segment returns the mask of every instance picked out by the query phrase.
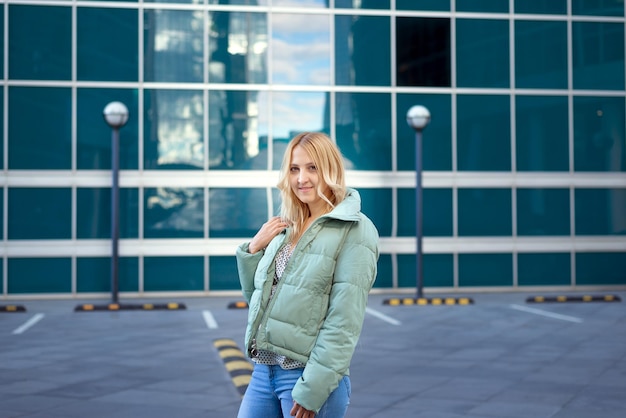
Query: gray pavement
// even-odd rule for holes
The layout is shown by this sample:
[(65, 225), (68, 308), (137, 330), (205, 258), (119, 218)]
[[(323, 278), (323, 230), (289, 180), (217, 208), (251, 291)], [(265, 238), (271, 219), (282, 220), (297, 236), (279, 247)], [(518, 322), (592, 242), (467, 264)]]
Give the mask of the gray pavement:
[[(484, 417), (625, 418), (626, 412), (626, 302), (580, 302), (528, 304), (523, 293), (470, 294), (474, 305), (428, 306), (387, 306), (382, 301), (399, 295), (372, 294), (363, 332), (351, 367), (353, 392), (348, 418), (426, 417), (431, 418)], [(236, 297), (212, 297), (165, 300), (185, 303), (187, 310), (73, 312), (75, 307), (83, 302), (100, 303), (104, 301), (55, 300), (37, 301), (0, 301), (0, 305), (23, 304), (27, 313), (0, 313), (0, 418), (149, 417), (235, 417), (241, 397), (212, 341), (228, 337), (242, 345), (247, 310), (227, 308)], [(160, 302), (164, 300), (125, 300), (121, 302)], [(610, 292), (625, 300), (626, 292)]]

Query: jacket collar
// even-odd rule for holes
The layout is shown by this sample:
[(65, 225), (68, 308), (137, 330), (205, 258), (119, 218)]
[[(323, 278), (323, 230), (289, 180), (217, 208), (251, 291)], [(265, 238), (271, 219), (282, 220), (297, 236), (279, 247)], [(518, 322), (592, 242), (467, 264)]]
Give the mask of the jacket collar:
[(330, 212), (322, 216), (322, 218), (332, 218), (345, 221), (356, 221), (360, 220), (359, 213), (361, 209), (361, 200), (360, 195), (357, 190), (348, 187), (345, 199), (341, 202)]

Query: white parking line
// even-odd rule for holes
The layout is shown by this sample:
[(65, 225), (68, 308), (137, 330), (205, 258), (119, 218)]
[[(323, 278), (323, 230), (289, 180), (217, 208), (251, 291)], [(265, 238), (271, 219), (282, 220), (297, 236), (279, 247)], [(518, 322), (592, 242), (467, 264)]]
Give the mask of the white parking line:
[(386, 322), (397, 326), (401, 325), (401, 322), (395, 319), (375, 310), (368, 307), (366, 309), (366, 313), (367, 313), (380, 319)]
[(36, 314), (26, 322), (22, 325), (14, 330), (11, 334), (21, 334), (34, 325), (42, 319), (43, 319), (45, 315), (41, 313), (37, 313), (39, 314)]
[(544, 316), (556, 319), (578, 323), (582, 323), (583, 321), (581, 318), (565, 315), (558, 314), (550, 312), (537, 309), (514, 304), (511, 304), (510, 307), (517, 310), (535, 314)]
[(215, 319), (210, 311), (206, 310), (203, 311), (203, 316), (206, 324), (209, 329), (217, 329), (218, 325)]

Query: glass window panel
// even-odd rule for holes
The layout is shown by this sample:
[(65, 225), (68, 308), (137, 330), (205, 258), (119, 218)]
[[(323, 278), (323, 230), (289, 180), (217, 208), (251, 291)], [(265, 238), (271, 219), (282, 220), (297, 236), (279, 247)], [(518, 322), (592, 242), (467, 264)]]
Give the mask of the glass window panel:
[(559, 21), (534, 21), (516, 20), (515, 25), (515, 82), (517, 88), (547, 88), (566, 89), (568, 85), (567, 46), (567, 23)]
[(283, 155), (288, 141), (298, 133), (306, 131), (329, 133), (329, 93), (321, 92), (272, 92), (272, 99), (272, 131), (274, 140), (273, 145), (273, 169), (279, 169), (282, 162)]
[(392, 276), (393, 278), (392, 260), (392, 256), (388, 254), (380, 254), (377, 264), (377, 275), (373, 287), (376, 288), (393, 288)]
[[(423, 236), (453, 236), (452, 189), (423, 188), (422, 191), (422, 210)], [(399, 188), (398, 191), (398, 219), (397, 236), (411, 236), (415, 237), (416, 233), (416, 192), (414, 188), (408, 189)]]
[(184, 188), (160, 187), (158, 188), (145, 188), (144, 193), (144, 238), (204, 238), (204, 190), (200, 188)]
[[(452, 254), (423, 254), (422, 259), (423, 288), (432, 287), (450, 287), (454, 286), (454, 262)], [(398, 288), (409, 288), (414, 287), (417, 291), (417, 259), (416, 255), (398, 254)]]
[(200, 291), (204, 290), (204, 257), (180, 256), (182, 257), (144, 257), (144, 291)]
[[(0, 170), (4, 169), (4, 156), (5, 142), (7, 139), (3, 133), (0, 143)], [(0, 115), (4, 115), (4, 89), (0, 89)], [(4, 116), (0, 117), (0, 132), (5, 132), (4, 129)]]
[(357, 188), (361, 198), (361, 211), (372, 220), (377, 229), (380, 236), (391, 236), (391, 223), (393, 218), (392, 213), (392, 190), (388, 188), (382, 189)]
[(103, 111), (107, 104), (114, 101), (119, 101), (125, 104), (129, 111), (129, 121), (120, 129), (119, 138), (119, 169), (138, 169), (138, 126), (139, 122), (138, 103), (138, 90), (125, 89), (93, 88), (78, 88), (77, 93), (77, 169), (87, 169), (110, 170), (112, 165), (112, 130), (103, 118)]
[(7, 289), (9, 294), (50, 293), (71, 293), (71, 258), (8, 258), (8, 284)]
[(449, 87), (451, 83), (451, 73), (450, 20), (446, 18), (396, 17), (396, 54), (397, 86)]
[(576, 253), (576, 285), (622, 285), (626, 284), (626, 256), (626, 252), (617, 252), (613, 253), (601, 252), (595, 253)]
[[(250, 5), (251, 1), (251, 0), (208, 0), (209, 5), (210, 4), (218, 4), (239, 5)], [(253, 0), (256, 4), (263, 6), (268, 5), (268, 0)], [(160, 2), (162, 1), (165, 2), (170, 0), (158, 0)], [(176, 0), (179, 1), (184, 1), (182, 0)], [(195, 1), (200, 1), (198, 0), (192, 0)], [(191, 0), (187, 0), (185, 1), (189, 1)]]
[(138, 81), (138, 9), (126, 9), (79, 7), (77, 13), (77, 74), (79, 80), (116, 81)]
[(577, 15), (615, 16), (622, 17), (624, 16), (624, 1), (608, 0), (572, 0), (572, 14)]
[[(252, 238), (258, 230), (269, 218), (267, 189), (261, 188), (210, 188), (209, 193), (209, 237), (214, 238), (237, 237)], [(277, 207), (274, 214), (278, 214)]]
[[(111, 257), (79, 257), (77, 260), (77, 276), (76, 291), (80, 293), (111, 292)], [(122, 292), (138, 292), (138, 276), (139, 274), (137, 257), (118, 257), (118, 290)]]
[(336, 93), (336, 141), (347, 161), (345, 166), (349, 169), (362, 170), (390, 170), (392, 162), (391, 151), (391, 95), (387, 93)]
[(590, 89), (625, 90), (625, 72), (624, 61), (625, 57), (624, 30), (624, 24), (612, 22), (572, 22), (573, 75), (573, 85), (575, 89)]
[(272, 0), (272, 5), (275, 6), (301, 7), (328, 7), (328, 0)]
[(264, 170), (268, 169), (268, 141), (267, 143), (269, 97), (266, 91), (237, 91), (210, 90), (208, 111), (209, 115), (209, 168), (214, 169), (245, 169)]
[(449, 94), (439, 95), (407, 94), (397, 93), (397, 162), (398, 170), (415, 170), (415, 155), (416, 133), (408, 124), (406, 118), (408, 110), (415, 105), (423, 105), (428, 109), (431, 115), (431, 119), (422, 136), (422, 170), (436, 170), (449, 171), (452, 167), (452, 147), (451, 98)]
[(522, 253), (518, 255), (518, 285), (521, 286), (567, 286), (571, 285), (571, 266), (569, 253)]
[(509, 87), (509, 24), (508, 20), (456, 19), (457, 71), (457, 86), (462, 87)]
[(71, 32), (72, 28), (71, 7), (53, 7), (9, 5), (9, 78), (16, 79), (65, 80), (71, 79)]
[(575, 227), (576, 235), (626, 235), (626, 188), (604, 189), (581, 189), (575, 189)]
[(545, 235), (570, 235), (570, 212), (569, 189), (536, 189), (517, 189), (517, 234), (521, 236), (528, 235), (534, 236)]
[(515, 0), (515, 13), (536, 14), (567, 14), (567, 0)]
[(476, 171), (511, 171), (510, 110), (510, 101), (509, 96), (467, 95), (459, 95), (457, 99), (457, 162), (459, 170)]
[(18, 188), (14, 187), (8, 189), (8, 239), (71, 239), (71, 188)]
[(508, 13), (509, 9), (509, 0), (456, 0), (456, 11), (473, 12), (505, 13)]
[(235, 256), (211, 256), (209, 259), (209, 290), (214, 291), (219, 291), (230, 290), (241, 291), (241, 286), (237, 270), (237, 262)]
[(204, 169), (204, 96), (201, 90), (146, 90), (144, 97), (144, 168), (149, 169)]
[(8, 145), (9, 169), (71, 169), (71, 88), (23, 87), (9, 87), (8, 128)]
[[(81, 188), (77, 188), (77, 237), (88, 239), (100, 239), (111, 238), (111, 188)], [(138, 238), (138, 204), (139, 200), (138, 189), (134, 188), (119, 188), (119, 238)]]
[(381, 10), (390, 9), (390, 0), (335, 0), (335, 8), (343, 8), (366, 9), (379, 9)]
[(330, 20), (328, 15), (290, 14), (274, 13), (272, 17), (272, 83), (279, 84), (326, 85), (330, 85)]
[(396, 10), (417, 10), (422, 11), (426, 10), (431, 11), (450, 11), (450, 0), (396, 0)]
[[(4, 219), (4, 188), (0, 188), (0, 215), (1, 219)], [(4, 238), (4, 222), (0, 222), (0, 238), (1, 236), (3, 240)]]
[(564, 96), (516, 96), (516, 169), (520, 171), (569, 171), (569, 149), (568, 98)]
[(188, 11), (164, 10), (155, 10), (151, 9), (144, 12), (144, 79), (148, 81), (173, 82), (200, 82), (204, 80), (203, 74), (204, 62), (203, 40), (204, 36), (204, 12), (200, 10)]
[(267, 71), (268, 30), (266, 13), (220, 12), (213, 12), (208, 15), (210, 20), (209, 43), (209, 81), (216, 83), (267, 83), (268, 76)]
[(601, 171), (622, 172), (626, 171), (626, 144), (624, 115), (626, 111), (624, 97), (574, 97), (574, 170), (579, 171)]
[(459, 236), (509, 236), (512, 234), (511, 189), (483, 188), (458, 189), (458, 232)]
[(358, 85), (387, 86), (391, 84), (390, 64), (391, 60), (390, 39), (390, 17), (347, 15), (337, 15), (335, 19), (335, 85)]
[(459, 287), (482, 286), (512, 286), (513, 282), (512, 254), (459, 254)]
[[(3, 46), (0, 48), (0, 52), (1, 50), (4, 57), (4, 44), (5, 46), (4, 39), (4, 8), (0, 8), (0, 45), (2, 45)], [(4, 74), (4, 59), (3, 59), (1, 60), (0, 61), (0, 74)], [(0, 289), (4, 290), (1, 286)], [(1, 273), (1, 268), (0, 271)]]

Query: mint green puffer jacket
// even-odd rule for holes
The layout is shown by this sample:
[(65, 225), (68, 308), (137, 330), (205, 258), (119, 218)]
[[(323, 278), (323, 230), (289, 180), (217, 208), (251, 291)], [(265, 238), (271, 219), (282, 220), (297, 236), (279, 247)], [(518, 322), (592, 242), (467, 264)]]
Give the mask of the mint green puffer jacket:
[(378, 232), (370, 219), (360, 212), (361, 201), (357, 190), (348, 189), (348, 196), (329, 213), (317, 219), (302, 236), (292, 254), (279, 283), (274, 297), (269, 301), (275, 269), (275, 255), (285, 243), (286, 233), (282, 233), (273, 239), (265, 250), (252, 254), (248, 253), (248, 242), (237, 247), (236, 256), (243, 295), (249, 304), (248, 323), (245, 339), (246, 348), (249, 353), (254, 338), (258, 349), (269, 350), (307, 364), (304, 372), (292, 391), (293, 399), (306, 409), (318, 412), (330, 394), (338, 385), (342, 377), (349, 374), (349, 365), (362, 328), (368, 296), (376, 276), (378, 255)]

